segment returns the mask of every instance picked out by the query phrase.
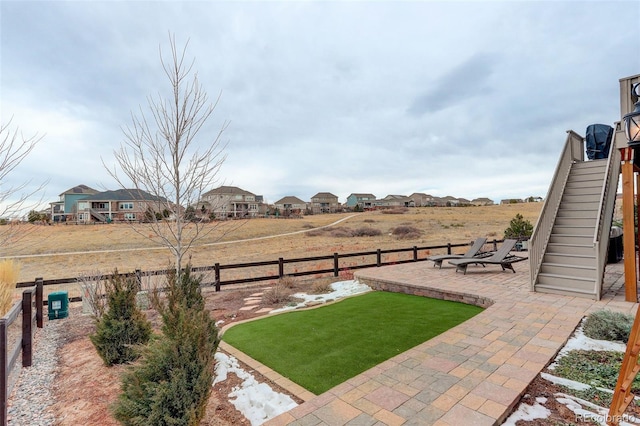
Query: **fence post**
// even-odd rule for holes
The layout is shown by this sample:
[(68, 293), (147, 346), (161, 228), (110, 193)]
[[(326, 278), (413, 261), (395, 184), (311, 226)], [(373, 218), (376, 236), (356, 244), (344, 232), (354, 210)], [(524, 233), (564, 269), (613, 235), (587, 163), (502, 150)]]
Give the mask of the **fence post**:
[(382, 262), (381, 261), (381, 249), (377, 249), (376, 255), (377, 257), (377, 267), (380, 267)]
[(418, 251), (417, 246), (414, 246), (413, 249), (413, 261), (416, 262), (418, 261)]
[(451, 243), (449, 243), (451, 242), (447, 243), (447, 254), (450, 255), (452, 254), (451, 247)]
[(338, 253), (334, 253), (333, 258), (334, 256), (334, 277), (338, 277), (339, 275), (339, 262)]
[(23, 291), (22, 304), (22, 367), (28, 367), (32, 365), (32, 346), (33, 338), (32, 315), (32, 303), (33, 289), (30, 289)]
[(36, 322), (38, 328), (43, 328), (43, 306), (44, 308), (43, 299), (43, 278), (36, 278)]
[(0, 319), (0, 344), (1, 348), (0, 353), (0, 405), (1, 403), (0, 412), (0, 425), (5, 426), (7, 425), (7, 409), (8, 397), (7, 393), (8, 389), (7, 355), (7, 328), (6, 319)]
[(142, 273), (141, 269), (136, 269), (135, 272), (135, 277), (136, 281), (137, 291), (141, 291), (142, 289)]
[(496, 251), (497, 251), (497, 241), (494, 237), (493, 244), (493, 250)]
[(215, 263), (214, 268), (214, 269), (215, 291), (218, 292), (220, 291), (220, 265), (219, 263)]
[(283, 278), (284, 276), (284, 260), (281, 256), (278, 260), (278, 274), (279, 278)]

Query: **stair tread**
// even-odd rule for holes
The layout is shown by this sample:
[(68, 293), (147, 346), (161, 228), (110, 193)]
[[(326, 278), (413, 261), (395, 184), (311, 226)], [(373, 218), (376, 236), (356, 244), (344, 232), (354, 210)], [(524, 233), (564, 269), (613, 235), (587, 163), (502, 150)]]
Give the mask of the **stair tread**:
[(587, 266), (579, 265), (567, 264), (557, 263), (547, 262), (543, 262), (542, 265), (545, 266), (549, 266), (562, 267), (578, 269), (585, 269), (594, 270), (597, 269), (593, 266)]
[[(545, 273), (541, 272), (537, 275), (540, 276), (547, 277), (560, 278), (567, 279), (580, 281), (593, 282), (595, 283), (595, 279), (592, 278), (578, 277), (567, 275), (551, 273)], [(536, 283), (537, 286), (540, 283)]]
[(573, 292), (577, 293), (594, 295), (597, 293), (594, 291), (592, 291), (580, 289), (572, 289), (574, 288), (569, 289), (565, 287), (555, 285), (538, 283), (535, 286), (538, 288), (542, 288), (555, 290), (567, 292)]

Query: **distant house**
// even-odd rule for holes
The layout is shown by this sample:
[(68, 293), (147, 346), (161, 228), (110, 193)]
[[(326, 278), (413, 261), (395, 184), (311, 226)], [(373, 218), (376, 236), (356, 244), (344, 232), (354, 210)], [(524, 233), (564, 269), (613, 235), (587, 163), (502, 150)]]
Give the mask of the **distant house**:
[(300, 214), (306, 210), (307, 206), (306, 202), (294, 196), (285, 196), (279, 200), (274, 203), (274, 207), (283, 213), (286, 212), (292, 212), (296, 214)]
[(538, 196), (530, 196), (525, 199), (525, 202), (542, 202), (543, 200), (543, 198)]
[(311, 209), (314, 214), (323, 213), (333, 213), (337, 211), (341, 210), (341, 206), (336, 195), (332, 194), (328, 192), (321, 192), (311, 197)]
[(435, 200), (433, 196), (428, 194), (422, 193), (414, 193), (409, 196), (414, 202), (416, 207), (434, 206), (435, 204)]
[(494, 204), (493, 200), (490, 199), (485, 197), (480, 197), (482, 198), (476, 198), (472, 200), (471, 199), (471, 204), (475, 206), (485, 206), (492, 205)]
[(263, 202), (263, 197), (237, 187), (231, 186), (221, 186), (203, 194), (196, 209), (197, 213), (214, 214), (216, 218), (239, 217), (254, 217), (266, 213), (266, 207)]
[(409, 197), (402, 195), (388, 195), (381, 199), (375, 201), (375, 206), (385, 208), (400, 207), (415, 207), (415, 202)]
[(353, 207), (358, 206), (363, 209), (372, 208), (374, 203), (376, 199), (375, 195), (367, 193), (351, 193), (347, 198), (345, 205), (347, 207)]
[(50, 203), (50, 210), (51, 220), (54, 222), (59, 222), (72, 221), (76, 219), (77, 207), (77, 201), (91, 195), (98, 193), (98, 191), (85, 185), (81, 184), (67, 190), (60, 194), (59, 195), (59, 201)]
[(459, 206), (469, 206), (471, 205), (471, 201), (462, 197), (457, 199), (458, 203), (456, 204)]
[(155, 196), (145, 191), (134, 189), (119, 189), (119, 190), (99, 192), (87, 196), (77, 201), (77, 217), (76, 221), (79, 223), (102, 222), (123, 221), (141, 221), (145, 220), (145, 214), (149, 211), (154, 213), (160, 212), (171, 205), (165, 198)]
[(442, 202), (444, 206), (458, 206), (459, 204), (459, 199), (452, 196), (446, 196), (441, 198), (441, 202)]
[(513, 204), (521, 203), (525, 202), (521, 199), (502, 199), (500, 203), (501, 205), (508, 204)]

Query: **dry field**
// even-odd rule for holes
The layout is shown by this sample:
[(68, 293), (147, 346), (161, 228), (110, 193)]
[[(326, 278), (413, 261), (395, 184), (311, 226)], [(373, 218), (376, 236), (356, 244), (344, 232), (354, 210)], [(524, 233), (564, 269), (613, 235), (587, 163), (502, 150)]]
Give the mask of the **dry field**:
[[(501, 239), (512, 218), (519, 213), (535, 225), (542, 203), (527, 203), (478, 207), (433, 208), (413, 208), (402, 214), (384, 214), (377, 212), (313, 215), (298, 219), (258, 219), (221, 222), (209, 224), (208, 235), (190, 251), (193, 266), (277, 260), (280, 256), (285, 259), (364, 251), (457, 243), (466, 243), (480, 235), (492, 239)], [(116, 269), (120, 272), (163, 269), (172, 263), (169, 251), (154, 240), (152, 231), (145, 225), (110, 224), (106, 225), (22, 225), (20, 241), (0, 249), (0, 256), (17, 259), (21, 266), (19, 281), (31, 281), (38, 277), (49, 279), (71, 277), (98, 272), (109, 273)], [(374, 228), (381, 231), (381, 235), (369, 237), (353, 237), (337, 236), (345, 233), (335, 229), (352, 230), (363, 228)], [(390, 233), (399, 226), (410, 226), (418, 229), (421, 234), (409, 239), (399, 239)], [(328, 226), (325, 231), (308, 233), (311, 229)]]

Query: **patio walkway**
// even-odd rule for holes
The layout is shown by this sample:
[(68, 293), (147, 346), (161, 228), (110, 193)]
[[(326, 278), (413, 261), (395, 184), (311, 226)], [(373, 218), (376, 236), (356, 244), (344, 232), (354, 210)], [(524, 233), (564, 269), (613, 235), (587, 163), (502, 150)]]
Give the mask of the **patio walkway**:
[[(623, 263), (607, 265), (604, 295), (602, 301), (530, 292), (528, 261), (515, 264), (516, 273), (502, 272), (498, 266), (470, 267), (466, 276), (449, 267), (434, 268), (431, 262), (420, 262), (361, 270), (356, 273), (357, 278), (377, 289), (438, 297), (486, 305), (487, 309), (470, 320), (373, 368), (318, 396), (314, 396), (253, 361), (254, 367), (303, 398), (306, 402), (264, 424), (271, 426), (282, 425), (494, 425), (503, 422), (517, 403), (528, 385), (555, 356), (587, 313), (604, 308), (634, 314), (638, 305), (624, 301)], [(233, 354), (248, 363), (252, 361), (235, 350)]]

